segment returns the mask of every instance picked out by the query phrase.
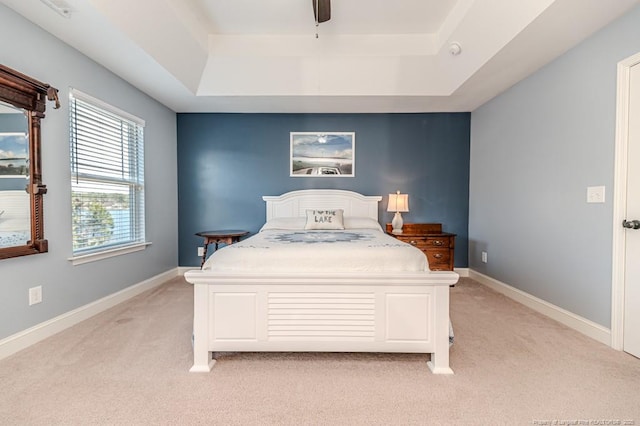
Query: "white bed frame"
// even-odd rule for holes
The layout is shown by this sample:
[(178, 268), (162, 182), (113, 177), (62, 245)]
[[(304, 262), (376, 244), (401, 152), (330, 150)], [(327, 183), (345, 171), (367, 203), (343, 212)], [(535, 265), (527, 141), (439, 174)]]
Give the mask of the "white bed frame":
[[(185, 273), (186, 280), (194, 285), (194, 363), (191, 372), (210, 372), (214, 364), (212, 352), (377, 352), (430, 353), (429, 369), (435, 374), (454, 374), (449, 365), (449, 286), (458, 282), (458, 273), (446, 271), (374, 273), (370, 272), (336, 273), (223, 273), (206, 270), (193, 270)], [(382, 196), (364, 196), (355, 192), (339, 190), (299, 190), (276, 196), (265, 196), (267, 220), (276, 217), (303, 217), (308, 209), (343, 208), (345, 216), (365, 216), (378, 220), (378, 204)]]

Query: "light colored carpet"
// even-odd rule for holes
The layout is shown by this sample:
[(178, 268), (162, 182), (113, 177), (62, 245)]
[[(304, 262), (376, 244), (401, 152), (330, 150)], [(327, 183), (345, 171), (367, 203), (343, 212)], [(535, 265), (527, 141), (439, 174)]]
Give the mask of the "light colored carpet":
[(191, 365), (192, 288), (179, 277), (156, 289), (143, 294), (0, 362), (0, 425), (131, 425), (156, 424), (179, 425), (318, 425), (559, 424), (640, 424), (640, 359), (613, 350), (559, 324), (471, 280), (463, 279), (451, 292), (451, 316), (455, 331), (455, 343), (450, 352), (455, 376), (433, 376), (425, 365), (429, 355), (403, 354), (268, 353), (220, 354), (213, 371), (207, 374), (187, 373)]

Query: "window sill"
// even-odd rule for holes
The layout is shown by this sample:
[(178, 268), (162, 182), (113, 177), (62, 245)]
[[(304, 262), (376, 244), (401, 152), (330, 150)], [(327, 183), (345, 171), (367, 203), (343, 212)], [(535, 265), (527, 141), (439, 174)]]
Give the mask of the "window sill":
[(146, 242), (133, 245), (130, 245), (88, 254), (76, 256), (67, 259), (75, 266), (117, 256), (135, 252), (143, 250), (153, 243), (149, 242)]

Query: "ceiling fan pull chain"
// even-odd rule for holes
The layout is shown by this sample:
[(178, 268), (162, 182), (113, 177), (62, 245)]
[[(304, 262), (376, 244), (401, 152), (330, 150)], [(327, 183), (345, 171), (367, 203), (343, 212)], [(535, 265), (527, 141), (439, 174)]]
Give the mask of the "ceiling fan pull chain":
[(315, 0), (315, 11), (314, 9), (315, 21), (316, 29), (315, 38), (318, 39), (318, 35), (319, 19), (318, 17), (319, 13), (318, 4), (318, 0)]

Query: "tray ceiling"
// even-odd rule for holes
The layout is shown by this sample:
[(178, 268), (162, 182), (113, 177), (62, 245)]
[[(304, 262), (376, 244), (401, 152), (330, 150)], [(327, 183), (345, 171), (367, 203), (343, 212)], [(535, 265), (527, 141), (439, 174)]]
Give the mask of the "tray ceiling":
[[(524, 0), (332, 0), (331, 20), (316, 27), (311, 0), (0, 0), (6, 5), (177, 112), (406, 112), (471, 111), (549, 62), (637, 4), (640, 0)], [(460, 49), (460, 54), (452, 54), (456, 43)]]

